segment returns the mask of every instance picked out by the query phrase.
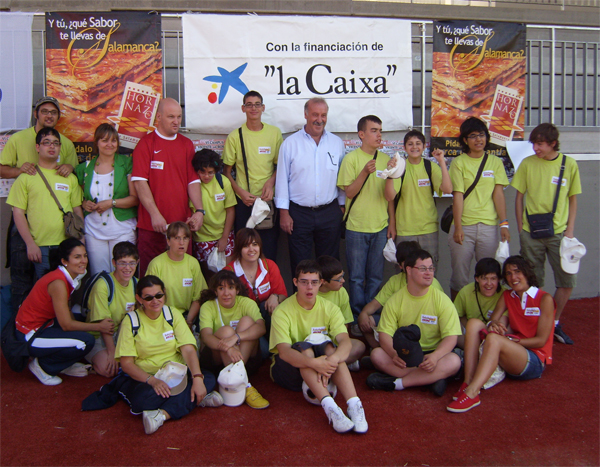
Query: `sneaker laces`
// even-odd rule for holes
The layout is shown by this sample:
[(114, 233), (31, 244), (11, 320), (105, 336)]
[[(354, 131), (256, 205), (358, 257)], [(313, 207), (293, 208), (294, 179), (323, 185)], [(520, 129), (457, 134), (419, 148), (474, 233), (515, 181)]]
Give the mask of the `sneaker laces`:
[(351, 411), (351, 417), (352, 421), (356, 423), (356, 422), (361, 423), (365, 421), (366, 421), (365, 416), (364, 410), (361, 402), (359, 400)]

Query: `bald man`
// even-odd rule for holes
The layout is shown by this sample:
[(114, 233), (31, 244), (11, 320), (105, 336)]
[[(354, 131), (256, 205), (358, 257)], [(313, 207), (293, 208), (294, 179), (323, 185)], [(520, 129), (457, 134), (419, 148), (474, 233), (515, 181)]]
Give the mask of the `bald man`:
[[(150, 261), (166, 250), (166, 234), (167, 225), (175, 221), (187, 222), (192, 231), (197, 231), (202, 226), (204, 215), (201, 193), (200, 181), (191, 164), (195, 151), (192, 140), (178, 133), (182, 118), (182, 110), (178, 102), (170, 98), (165, 98), (160, 102), (156, 118), (155, 131), (142, 138), (133, 152), (133, 168), (132, 177), (141, 203), (138, 209), (138, 248), (140, 255), (140, 277), (144, 275)], [(189, 205), (190, 200), (195, 209), (193, 215)]]

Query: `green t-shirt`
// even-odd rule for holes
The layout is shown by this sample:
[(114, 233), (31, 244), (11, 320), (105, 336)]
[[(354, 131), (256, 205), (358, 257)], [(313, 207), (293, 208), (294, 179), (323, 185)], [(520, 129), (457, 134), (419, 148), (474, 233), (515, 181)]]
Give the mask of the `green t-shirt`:
[[(206, 213), (201, 229), (193, 234), (194, 241), (199, 242), (203, 242), (219, 240), (223, 233), (226, 216), (226, 208), (232, 207), (237, 204), (237, 200), (229, 179), (222, 176), (223, 188), (221, 188), (215, 176), (209, 183), (201, 183), (203, 207)], [(193, 211), (193, 205), (190, 203)]]
[(484, 322), (485, 322), (481, 315), (477, 300), (478, 298), (481, 311), (487, 320), (489, 321), (497, 303), (503, 292), (503, 290), (494, 294), (492, 297), (487, 297), (480, 293), (475, 296), (475, 281), (463, 287), (456, 296), (454, 303), (459, 317), (465, 317), (468, 319), (477, 318)]
[(278, 354), (277, 345), (281, 343), (293, 344), (302, 341), (312, 333), (324, 333), (334, 340), (338, 334), (347, 332), (343, 316), (340, 309), (333, 303), (322, 298), (317, 295), (315, 304), (311, 310), (306, 310), (299, 305), (295, 294), (279, 305), (272, 314), (271, 329), (269, 345), (271, 353)]
[(167, 252), (165, 252), (153, 259), (149, 264), (145, 275), (154, 275), (160, 278), (164, 282), (167, 300), (166, 305), (185, 311), (189, 310), (192, 302), (199, 300), (202, 290), (206, 289), (207, 285), (202, 273), (197, 259), (185, 253), (183, 261), (174, 261), (169, 258)]
[[(86, 318), (86, 322), (91, 323), (98, 322), (107, 319), (112, 319), (115, 325), (115, 332), (116, 332), (123, 318), (127, 312), (134, 310), (136, 303), (134, 281), (130, 280), (128, 285), (125, 287), (118, 282), (114, 276), (114, 272), (110, 272), (114, 285), (114, 291), (112, 303), (108, 304), (108, 287), (104, 279), (98, 279), (93, 286), (89, 296), (88, 302), (89, 312)], [(100, 332), (91, 332), (94, 336), (99, 337)]]
[(264, 123), (261, 131), (250, 131), (244, 122), (242, 129), (248, 163), (248, 170), (250, 178), (250, 190), (247, 182), (238, 129), (237, 128), (229, 134), (226, 140), (223, 152), (223, 162), (227, 165), (236, 167), (236, 183), (243, 189), (255, 196), (260, 196), (264, 185), (273, 175), (278, 159), (279, 150), (283, 140), (281, 132), (277, 127)]
[(215, 332), (224, 325), (228, 325), (236, 329), (239, 321), (243, 316), (250, 316), (255, 322), (263, 319), (257, 304), (252, 300), (246, 297), (241, 296), (237, 296), (233, 308), (219, 307), (216, 299), (204, 303), (200, 310), (200, 330), (207, 328), (211, 328)]
[[(438, 232), (438, 213), (431, 189), (431, 185), (422, 157), (418, 164), (412, 164), (407, 161), (406, 168), (402, 183), (401, 194), (395, 213), (397, 234), (401, 236), (411, 236), (428, 234)], [(431, 166), (433, 186), (436, 193), (441, 194), (442, 173), (440, 167), (432, 161)]]
[[(376, 176), (386, 169), (391, 157), (379, 150), (376, 161), (376, 172), (370, 174), (351, 209), (349, 218), (346, 225), (349, 230), (366, 233), (376, 233), (386, 228), (389, 222), (388, 209), (388, 202), (385, 198), (384, 193), (386, 180)], [(337, 186), (343, 190), (345, 186), (351, 185), (358, 177), (364, 167), (373, 157), (359, 148), (347, 154), (343, 159), (337, 180)], [(400, 186), (400, 179), (394, 180), (394, 186), (397, 192)], [(346, 210), (350, 205), (351, 199), (346, 199)]]
[(319, 291), (317, 295), (333, 303), (339, 307), (342, 312), (344, 319), (344, 323), (352, 323), (354, 320), (351, 310), (349, 302), (349, 297), (348, 293), (344, 287), (337, 291), (331, 291), (324, 293)]
[[(63, 215), (40, 175), (21, 174), (15, 181), (9, 193), (7, 204), (25, 211), (31, 235), (38, 246), (45, 246), (58, 245), (67, 238), (63, 220)], [(67, 177), (63, 177), (57, 174), (56, 170), (41, 168), (43, 173), (65, 212), (72, 212), (73, 208), (82, 205), (82, 192), (75, 175), (71, 174)]]
[[(462, 225), (474, 225), (478, 223), (489, 225), (497, 225), (499, 219), (493, 202), (492, 195), (496, 185), (508, 186), (508, 181), (503, 163), (498, 157), (489, 154), (481, 176), (476, 186), (463, 203)], [(476, 159), (462, 153), (451, 164), (449, 172), (454, 192), (460, 192), (464, 194), (474, 181), (482, 161), (483, 157)]]
[(170, 361), (186, 364), (179, 348), (184, 345), (192, 345), (196, 348), (196, 341), (180, 311), (175, 308), (170, 307), (173, 318), (173, 326), (171, 327), (162, 313), (155, 320), (151, 320), (143, 311), (137, 310), (140, 326), (134, 338), (132, 332), (131, 321), (127, 316), (121, 323), (114, 359), (118, 360), (122, 357), (134, 357), (134, 363), (140, 368), (153, 376), (162, 366), (165, 362)]
[[(402, 288), (406, 287), (407, 283), (406, 274), (405, 272), (400, 272), (390, 278), (382, 288), (375, 298), (383, 307), (391, 296), (398, 292)], [(431, 287), (440, 290), (438, 291), (444, 292), (442, 287), (438, 280), (434, 277)]]
[[(36, 137), (35, 127), (31, 127), (14, 134), (10, 137), (0, 154), (0, 164), (11, 167), (20, 167), (26, 162), (36, 165), (39, 159), (35, 141)], [(69, 164), (75, 168), (79, 162), (73, 143), (65, 136), (60, 134), (61, 147), (58, 160), (58, 164)]]
[[(521, 193), (526, 195), (526, 208), (529, 214), (540, 214), (552, 212), (562, 160), (562, 154), (553, 160), (548, 161), (533, 155), (526, 158), (522, 161), (512, 181), (512, 186)], [(553, 219), (555, 235), (563, 232), (566, 228), (569, 212), (569, 197), (582, 193), (579, 170), (576, 161), (570, 157), (566, 157), (565, 170), (563, 177), (556, 211)], [(526, 211), (524, 208), (523, 217), (523, 229), (529, 233), (530, 229), (526, 216)]]
[(459, 320), (456, 309), (448, 296), (436, 289), (430, 287), (425, 295), (418, 297), (412, 296), (406, 287), (390, 297), (383, 309), (377, 331), (383, 332), (392, 337), (398, 328), (415, 324), (421, 329), (420, 343), (423, 351), (434, 351), (443, 338), (454, 335), (458, 336), (462, 334)]

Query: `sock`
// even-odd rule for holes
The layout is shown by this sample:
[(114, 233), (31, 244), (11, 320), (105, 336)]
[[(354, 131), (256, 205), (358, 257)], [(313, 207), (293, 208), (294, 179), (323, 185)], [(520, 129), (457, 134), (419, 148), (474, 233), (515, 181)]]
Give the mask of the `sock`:
[(559, 324), (559, 320), (555, 320), (554, 322), (555, 326), (558, 326)]
[(360, 399), (356, 396), (353, 397), (347, 400), (347, 404), (348, 408), (355, 405), (360, 402)]
[(323, 409), (324, 409), (326, 413), (329, 408), (333, 409), (338, 406), (337, 405), (334, 400), (331, 396), (325, 396), (321, 401), (321, 405)]
[(395, 390), (403, 390), (404, 388), (402, 380), (402, 378), (396, 378), (394, 382), (395, 386)]

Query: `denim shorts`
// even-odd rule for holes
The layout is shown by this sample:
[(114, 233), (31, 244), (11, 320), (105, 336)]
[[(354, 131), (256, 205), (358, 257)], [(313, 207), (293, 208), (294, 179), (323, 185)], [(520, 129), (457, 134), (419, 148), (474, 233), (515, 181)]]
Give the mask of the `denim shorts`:
[(518, 375), (513, 375), (507, 372), (506, 371), (506, 375), (511, 378), (517, 380), (528, 380), (538, 378), (540, 378), (545, 368), (545, 365), (535, 353), (531, 349), (526, 349), (528, 353), (528, 361), (525, 367), (522, 372)]

